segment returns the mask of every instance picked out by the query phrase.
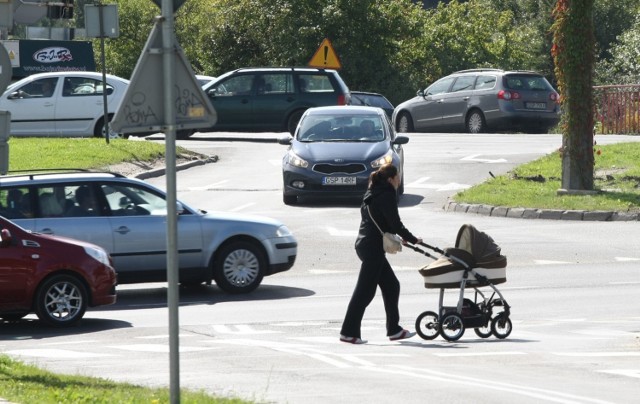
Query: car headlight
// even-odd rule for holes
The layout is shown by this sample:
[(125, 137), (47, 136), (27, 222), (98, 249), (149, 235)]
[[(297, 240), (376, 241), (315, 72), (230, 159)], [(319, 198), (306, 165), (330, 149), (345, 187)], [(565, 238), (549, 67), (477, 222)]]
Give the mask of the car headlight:
[(289, 150), (288, 157), (288, 163), (293, 166), (295, 167), (306, 168), (308, 167), (308, 162), (298, 156), (293, 152)]
[(292, 234), (290, 230), (284, 224), (277, 229), (276, 234), (278, 237), (282, 237), (291, 236)]
[(108, 255), (104, 250), (91, 247), (84, 246), (84, 251), (85, 249), (86, 254), (103, 264), (109, 266), (110, 264)]
[(385, 164), (390, 163), (393, 161), (392, 156), (392, 152), (390, 149), (386, 154), (372, 161), (371, 164), (372, 168), (376, 169)]

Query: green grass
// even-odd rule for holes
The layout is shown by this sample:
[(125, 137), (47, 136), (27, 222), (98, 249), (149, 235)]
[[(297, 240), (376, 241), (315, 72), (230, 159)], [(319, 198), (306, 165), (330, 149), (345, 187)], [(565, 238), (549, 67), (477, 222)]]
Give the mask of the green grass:
[(482, 204), (496, 206), (569, 210), (600, 210), (624, 212), (640, 212), (640, 143), (626, 143), (595, 147), (594, 188), (599, 192), (595, 195), (558, 195), (558, 191), (561, 187), (561, 160), (559, 151), (518, 167), (504, 175), (498, 176), (455, 195), (453, 199), (459, 203)]
[[(125, 383), (118, 383), (103, 379), (72, 375), (64, 375), (54, 374), (30, 365), (23, 364), (4, 355), (0, 355), (0, 397), (16, 403), (59, 404), (57, 403), (92, 404), (131, 403), (162, 404), (170, 402), (170, 390), (166, 388), (147, 388)], [(197, 392), (182, 390), (180, 394), (180, 403), (199, 404), (238, 404), (251, 402), (232, 398), (215, 398), (203, 392)]]
[[(9, 171), (57, 168), (75, 168), (86, 169), (103, 167), (125, 161), (145, 162), (164, 157), (165, 152), (165, 145), (148, 141), (138, 141), (119, 139), (111, 139), (108, 145), (102, 138), (11, 138), (9, 142)], [(183, 154), (196, 154), (179, 147), (176, 153)]]

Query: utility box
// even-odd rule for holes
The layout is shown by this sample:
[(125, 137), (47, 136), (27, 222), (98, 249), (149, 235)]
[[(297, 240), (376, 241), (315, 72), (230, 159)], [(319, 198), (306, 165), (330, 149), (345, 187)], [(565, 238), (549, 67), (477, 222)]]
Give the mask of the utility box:
[(0, 111), (0, 175), (4, 175), (8, 172), (9, 164), (9, 144), (8, 144), (10, 129), (10, 112), (6, 111)]

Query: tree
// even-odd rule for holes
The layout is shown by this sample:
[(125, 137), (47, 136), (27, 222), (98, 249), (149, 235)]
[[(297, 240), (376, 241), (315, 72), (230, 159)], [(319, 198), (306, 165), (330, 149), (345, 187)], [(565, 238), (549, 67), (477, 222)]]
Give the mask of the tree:
[(562, 117), (561, 128), (563, 136), (562, 153), (562, 188), (570, 192), (593, 190), (593, 168), (594, 164), (593, 147), (593, 87), (594, 45), (593, 8), (594, 0), (557, 0), (553, 13), (555, 20), (552, 27), (554, 41), (552, 52), (556, 65), (556, 75), (564, 113)]

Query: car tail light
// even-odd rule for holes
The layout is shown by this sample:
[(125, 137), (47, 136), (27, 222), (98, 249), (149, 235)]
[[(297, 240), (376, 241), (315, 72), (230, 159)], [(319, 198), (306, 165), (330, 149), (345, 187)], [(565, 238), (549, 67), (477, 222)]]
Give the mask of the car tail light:
[(337, 105), (346, 105), (346, 99), (345, 95), (339, 95), (337, 101)]
[(520, 99), (521, 97), (519, 93), (514, 91), (512, 91), (500, 90), (497, 95), (498, 99), (502, 99), (508, 101), (509, 101), (513, 99)]
[(552, 102), (553, 101), (557, 103), (560, 103), (560, 97), (558, 93), (552, 92), (553, 93), (550, 93), (549, 98)]

